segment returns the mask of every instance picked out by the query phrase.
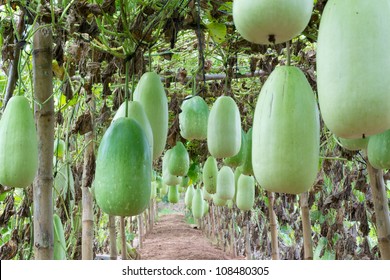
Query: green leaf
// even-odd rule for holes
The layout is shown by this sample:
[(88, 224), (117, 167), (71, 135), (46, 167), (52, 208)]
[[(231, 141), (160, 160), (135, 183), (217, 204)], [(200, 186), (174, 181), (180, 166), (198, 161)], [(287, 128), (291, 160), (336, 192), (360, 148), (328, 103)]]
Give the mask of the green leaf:
[(223, 43), (226, 39), (227, 29), (225, 25), (225, 24), (213, 22), (207, 25), (209, 32), (209, 33), (213, 40), (217, 43)]

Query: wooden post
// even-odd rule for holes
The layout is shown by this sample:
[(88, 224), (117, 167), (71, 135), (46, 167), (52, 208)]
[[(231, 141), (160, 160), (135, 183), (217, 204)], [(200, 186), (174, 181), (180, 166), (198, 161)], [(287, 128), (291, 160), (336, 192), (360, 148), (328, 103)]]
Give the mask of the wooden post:
[(110, 246), (110, 259), (113, 260), (117, 260), (117, 254), (118, 256), (117, 250), (116, 235), (116, 231), (115, 216), (113, 216), (109, 215), (109, 222), (108, 226), (109, 230)]
[(273, 260), (279, 260), (278, 238), (277, 218), (274, 209), (274, 194), (271, 192), (266, 192), (268, 193), (269, 205), (269, 217), (270, 221), (271, 241), (271, 247), (272, 249), (271, 256)]
[(120, 223), (121, 241), (122, 244), (121, 249), (121, 254), (122, 260), (127, 260), (127, 245), (125, 229), (125, 217), (121, 216), (120, 219)]
[(251, 211), (248, 211), (244, 214), (246, 214), (246, 254), (247, 260), (251, 260), (252, 258), (251, 246), (250, 229), (250, 221)]
[(234, 208), (236, 206), (233, 206), (233, 208), (231, 210), (232, 214), (231, 223), (231, 241), (230, 239), (232, 254), (233, 258), (235, 258), (237, 255), (235, 243), (235, 213)]
[(310, 216), (308, 204), (308, 194), (307, 192), (300, 194), (300, 202), (302, 221), (303, 234), (304, 248), (304, 259), (307, 260), (313, 260), (313, 253), (312, 238), (312, 234)]
[(138, 224), (139, 240), (139, 248), (142, 249), (143, 247), (143, 220), (142, 216), (143, 218), (143, 213), (142, 213), (138, 215)]

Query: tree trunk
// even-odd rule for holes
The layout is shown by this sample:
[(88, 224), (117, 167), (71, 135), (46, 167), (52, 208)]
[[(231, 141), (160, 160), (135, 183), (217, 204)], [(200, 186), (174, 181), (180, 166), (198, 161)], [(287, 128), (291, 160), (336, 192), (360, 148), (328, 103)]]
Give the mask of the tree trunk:
[(127, 260), (127, 244), (126, 240), (125, 225), (125, 217), (121, 216), (120, 219), (120, 223), (121, 241), (122, 244), (121, 249), (121, 254), (122, 260)]
[(274, 195), (272, 192), (268, 192), (269, 206), (269, 217), (270, 221), (271, 241), (271, 245), (272, 251), (271, 256), (273, 260), (279, 260), (278, 238), (277, 218), (274, 209)]
[(300, 194), (300, 202), (302, 221), (303, 234), (304, 248), (304, 259), (307, 260), (313, 260), (313, 253), (312, 238), (312, 234), (310, 216), (308, 204), (308, 194), (307, 192)]
[(117, 255), (118, 255), (117, 251), (116, 234), (116, 229), (115, 216), (113, 216), (109, 215), (109, 226), (108, 224), (109, 229), (110, 247), (110, 259), (113, 260), (117, 260)]
[(390, 222), (388, 202), (386, 188), (383, 177), (383, 171), (376, 169), (366, 160), (369, 179), (371, 187), (374, 207), (376, 219), (377, 235), (378, 239), (378, 244), (380, 251), (382, 260), (390, 260)]
[(52, 200), (53, 178), (54, 121), (54, 101), (52, 97), (53, 90), (52, 77), (52, 33), (50, 29), (46, 28), (38, 29), (40, 25), (36, 25), (33, 40), (33, 80), (35, 97), (37, 102), (35, 106), (35, 114), (38, 138), (38, 171), (34, 183), (33, 197), (34, 201), (34, 243), (35, 259), (40, 260), (53, 259), (53, 209)]

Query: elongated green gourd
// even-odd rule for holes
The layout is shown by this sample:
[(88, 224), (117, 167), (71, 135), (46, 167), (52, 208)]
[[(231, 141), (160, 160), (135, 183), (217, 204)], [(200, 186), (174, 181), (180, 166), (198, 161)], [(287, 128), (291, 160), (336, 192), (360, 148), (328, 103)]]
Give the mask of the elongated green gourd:
[(386, 0), (369, 1), (365, 0), (328, 0), (321, 19), (319, 31), (317, 55), (317, 74), (319, 103), (323, 120), (326, 125), (336, 136), (346, 138), (360, 138), (382, 132), (390, 128), (390, 56), (382, 54), (387, 53), (390, 43), (390, 37), (384, 34), (390, 34), (390, 2)]
[[(150, 123), (141, 103), (140, 103), (136, 101), (131, 101), (129, 102), (128, 103), (128, 114), (127, 116), (136, 120), (140, 125), (143, 128), (148, 140), (152, 155), (153, 153), (153, 134), (152, 129)], [(112, 121), (113, 122), (114, 122), (118, 119), (126, 116), (126, 104), (127, 103), (123, 102), (117, 111)]]
[(0, 121), (0, 184), (11, 187), (20, 188), (24, 188), (30, 185), (34, 180), (38, 167), (38, 147), (37, 136), (33, 114), (28, 101), (24, 96), (14, 96), (9, 101)]
[(368, 141), (367, 152), (368, 159), (372, 166), (377, 169), (390, 169), (390, 129), (382, 133), (370, 136)]
[(245, 175), (251, 175), (253, 176), (252, 157), (252, 128), (250, 128), (247, 133), (246, 136), (246, 146), (247, 150), (246, 155), (244, 162), (242, 166), (242, 173)]
[(225, 206), (227, 202), (227, 200), (220, 198), (217, 193), (213, 195), (213, 201), (216, 206)]
[(239, 209), (244, 211), (248, 211), (251, 210), (254, 204), (255, 194), (255, 182), (253, 177), (251, 176), (242, 175), (239, 177), (238, 184), (236, 200), (236, 204)]
[(188, 209), (191, 209), (192, 205), (192, 203), (194, 192), (195, 191), (193, 185), (190, 185), (187, 189), (185, 195), (185, 204)]
[(53, 256), (54, 260), (66, 260), (66, 245), (64, 231), (62, 223), (59, 216), (57, 214), (53, 214), (54, 237), (54, 241)]
[(306, 78), (300, 69), (290, 66), (280, 66), (273, 71), (263, 86), (256, 106), (253, 125), (252, 150), (252, 161), (254, 174), (261, 187), (269, 191), (298, 194), (309, 190), (313, 184), (318, 171), (320, 134), (319, 114), (314, 94)]
[(211, 199), (213, 198), (212, 194), (211, 194), (207, 191), (205, 187), (201, 188), (203, 189), (203, 198), (207, 201), (213, 200)]
[(367, 148), (368, 142), (370, 137), (366, 137), (364, 138), (352, 139), (340, 138), (338, 139), (342, 147), (348, 150), (353, 151), (364, 150)]
[(215, 158), (211, 156), (209, 156), (206, 161), (203, 168), (203, 180), (204, 186), (208, 193), (212, 194), (216, 193), (218, 170), (217, 162)]
[(189, 169), (189, 155), (185, 147), (182, 142), (178, 141), (175, 146), (171, 149), (170, 157), (168, 163), (168, 170), (170, 174), (177, 176), (185, 176), (187, 173)]
[(233, 17), (234, 23), (239, 33), (247, 40), (253, 43), (261, 44), (282, 43), (292, 39), (300, 34), (305, 28), (310, 20), (313, 8), (313, 0), (233, 0)]
[(245, 160), (247, 151), (246, 136), (245, 132), (242, 129), (241, 134), (241, 146), (239, 151), (236, 155), (232, 157), (226, 158), (223, 160), (224, 164), (230, 167), (234, 168), (243, 164)]
[(216, 192), (218, 197), (222, 199), (227, 200), (233, 199), (235, 191), (234, 176), (234, 174), (231, 168), (227, 166), (223, 166), (219, 172), (218, 171), (217, 183), (217, 187)]
[(134, 100), (141, 103), (148, 118), (153, 134), (153, 161), (159, 157), (160, 157), (165, 147), (168, 131), (168, 104), (166, 94), (159, 75), (153, 72), (145, 72), (142, 76), (134, 92)]
[(179, 196), (178, 186), (169, 186), (168, 191), (168, 201), (173, 204), (177, 203), (179, 200), (180, 194)]
[(179, 115), (180, 134), (184, 138), (188, 140), (197, 139), (202, 140), (207, 138), (207, 128), (209, 113), (209, 109), (207, 103), (199, 96), (188, 97), (190, 98), (184, 101), (181, 107), (182, 112)]
[(194, 192), (192, 202), (192, 212), (193, 216), (195, 219), (199, 219), (203, 217), (203, 202), (204, 202), (202, 193), (201, 189), (197, 188)]
[(223, 158), (235, 156), (239, 152), (241, 145), (241, 123), (239, 110), (234, 100), (228, 96), (220, 96), (214, 103), (210, 112), (208, 123), (207, 138), (208, 149), (211, 155), (216, 158)]
[(162, 170), (163, 182), (169, 186), (177, 185), (180, 184), (181, 180), (181, 177), (175, 176), (171, 174), (170, 173), (168, 169), (169, 162), (172, 151), (171, 149), (170, 149), (165, 152), (165, 153), (162, 160)]
[(146, 136), (142, 128), (137, 121), (130, 118), (121, 118), (110, 125), (103, 137), (99, 147), (96, 163), (95, 184), (95, 194), (97, 203), (106, 214), (118, 216), (133, 216), (141, 213), (146, 209), (149, 204), (151, 189), (151, 172), (152, 168), (149, 144)]

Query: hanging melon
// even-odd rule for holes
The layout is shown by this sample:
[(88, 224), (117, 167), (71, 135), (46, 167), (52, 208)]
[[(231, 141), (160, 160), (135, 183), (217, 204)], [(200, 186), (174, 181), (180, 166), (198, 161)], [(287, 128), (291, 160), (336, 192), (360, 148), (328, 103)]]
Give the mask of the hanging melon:
[(168, 131), (168, 104), (166, 94), (159, 75), (153, 72), (145, 72), (142, 76), (134, 92), (134, 100), (141, 103), (148, 118), (153, 134), (153, 160), (157, 159), (162, 153), (165, 148)]
[(198, 96), (189, 97), (189, 99), (184, 101), (181, 107), (181, 112), (179, 115), (180, 133), (182, 137), (188, 140), (192, 140), (195, 139), (199, 140), (203, 140), (207, 138), (207, 128), (209, 113), (209, 109), (207, 104), (202, 97)]
[(262, 87), (255, 111), (253, 126), (252, 147), (252, 159), (253, 169), (256, 179), (262, 187), (268, 191), (298, 194), (309, 190), (313, 184), (318, 171), (320, 130), (319, 119), (319, 114), (314, 94), (306, 78), (300, 69), (290, 66), (282, 66), (276, 68)]
[(212, 194), (211, 194), (207, 191), (205, 187), (201, 188), (203, 189), (203, 198), (208, 201), (212, 200)]
[(306, 27), (310, 20), (313, 8), (313, 0), (233, 0), (233, 18), (235, 26), (243, 38), (253, 43), (262, 44), (269, 44), (273, 43), (278, 44), (288, 41), (299, 35)]
[(165, 152), (165, 153), (162, 160), (162, 170), (163, 182), (169, 186), (181, 184), (181, 177), (175, 176), (171, 174), (170, 173), (168, 169), (169, 162), (172, 151), (171, 149), (170, 149)]
[(217, 162), (215, 158), (211, 156), (209, 156), (206, 161), (203, 167), (203, 180), (204, 186), (208, 193), (212, 194), (216, 193), (217, 180), (218, 170)]
[[(130, 118), (132, 118), (137, 121), (144, 130), (145, 133), (147, 137), (152, 155), (153, 155), (153, 134), (151, 126), (147, 116), (140, 102), (134, 101), (130, 101), (129, 103), (128, 101), (128, 106), (127, 110), (129, 119)], [(117, 111), (112, 121), (113, 122), (114, 122), (118, 119), (126, 116), (126, 102), (123, 102)]]
[(201, 189), (197, 188), (194, 192), (192, 202), (192, 212), (193, 216), (195, 219), (199, 219), (203, 217), (203, 197)]
[(246, 147), (247, 151), (245, 155), (246, 155), (244, 162), (242, 166), (242, 173), (245, 175), (251, 175), (253, 176), (252, 157), (252, 128), (250, 128), (247, 133), (246, 136)]
[(247, 151), (246, 138), (245, 132), (242, 129), (241, 131), (241, 146), (239, 151), (236, 155), (232, 157), (226, 158), (223, 160), (224, 164), (230, 167), (234, 168), (243, 164), (245, 160)]
[(254, 204), (255, 194), (255, 185), (254, 178), (251, 176), (242, 175), (239, 177), (238, 184), (236, 200), (236, 204), (239, 209), (244, 211), (248, 211), (251, 210)]
[(54, 156), (58, 158), (62, 158), (64, 155), (66, 147), (65, 147), (66, 145), (64, 141), (65, 140), (59, 139), (55, 139), (54, 142)]
[(213, 201), (216, 206), (225, 206), (227, 202), (227, 200), (223, 199), (218, 196), (218, 194), (214, 194), (213, 197)]
[(364, 137), (366, 138), (350, 139), (342, 138), (338, 138), (340, 145), (345, 149), (352, 151), (365, 150), (367, 147), (369, 139), (369, 137)]
[(174, 204), (178, 202), (179, 200), (180, 194), (179, 196), (178, 186), (169, 186), (168, 191), (168, 200), (169, 202)]
[(54, 242), (53, 255), (53, 259), (56, 260), (66, 260), (66, 245), (64, 231), (62, 223), (59, 216), (57, 214), (53, 214), (54, 237), (53, 244)]
[(177, 176), (185, 176), (187, 173), (189, 169), (189, 156), (187, 151), (182, 142), (178, 141), (175, 146), (171, 149), (171, 151), (168, 163), (168, 170), (170, 174)]
[(227, 200), (233, 199), (235, 191), (234, 176), (234, 174), (231, 168), (224, 165), (218, 173), (216, 193), (218, 197), (222, 199)]
[(142, 128), (137, 121), (130, 118), (120, 118), (109, 126), (102, 139), (99, 148), (96, 162), (95, 185), (95, 194), (97, 203), (106, 214), (117, 216), (133, 216), (142, 213), (147, 207), (149, 203), (151, 188), (151, 157), (149, 145), (147, 138)]
[(11, 187), (20, 188), (24, 188), (30, 185), (33, 181), (37, 172), (38, 166), (38, 147), (37, 136), (33, 114), (28, 101), (24, 96), (14, 96), (9, 101), (0, 121), (0, 184)]
[(367, 152), (368, 159), (372, 166), (377, 169), (390, 169), (390, 129), (382, 133), (370, 136), (368, 141)]
[(235, 156), (240, 151), (241, 143), (241, 123), (239, 110), (234, 100), (228, 96), (220, 96), (214, 103), (209, 116), (207, 132), (207, 139), (208, 149), (211, 155), (216, 158), (222, 158)]
[(194, 191), (194, 189), (193, 185), (190, 185), (187, 189), (185, 195), (185, 199), (184, 197), (185, 204), (188, 209), (191, 209), (192, 205), (192, 201), (195, 189)]
[(386, 0), (369, 1), (365, 0), (328, 0), (321, 19), (319, 31), (317, 57), (318, 98), (321, 112), (325, 125), (335, 134), (339, 137), (348, 138), (361, 138), (382, 132), (390, 128), (390, 56), (386, 55), (390, 44), (390, 21), (390, 2)]

